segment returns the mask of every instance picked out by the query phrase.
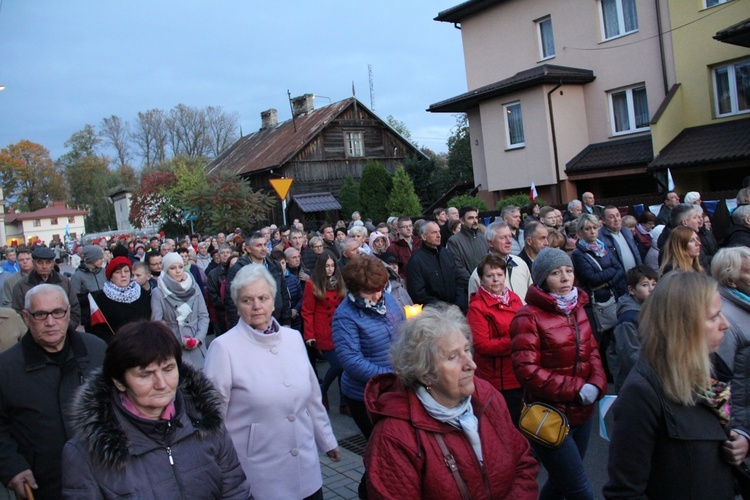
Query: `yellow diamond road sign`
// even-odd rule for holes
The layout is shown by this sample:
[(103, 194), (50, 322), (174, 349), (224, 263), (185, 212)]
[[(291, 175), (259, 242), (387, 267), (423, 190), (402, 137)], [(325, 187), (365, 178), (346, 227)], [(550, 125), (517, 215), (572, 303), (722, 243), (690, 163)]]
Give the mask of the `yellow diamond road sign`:
[(270, 179), (270, 183), (282, 201), (286, 198), (293, 181), (292, 178), (283, 178), (279, 179)]

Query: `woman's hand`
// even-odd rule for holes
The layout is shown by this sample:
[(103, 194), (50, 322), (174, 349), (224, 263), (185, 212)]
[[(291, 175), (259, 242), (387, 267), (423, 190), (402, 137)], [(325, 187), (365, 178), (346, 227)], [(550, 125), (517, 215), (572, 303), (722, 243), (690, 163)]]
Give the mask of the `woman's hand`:
[(341, 451), (339, 447), (337, 445), (337, 447), (325, 453), (333, 462), (339, 462), (341, 459)]
[(730, 433), (730, 439), (724, 442), (723, 447), (725, 458), (731, 465), (740, 465), (747, 455), (750, 444), (746, 437), (732, 430)]

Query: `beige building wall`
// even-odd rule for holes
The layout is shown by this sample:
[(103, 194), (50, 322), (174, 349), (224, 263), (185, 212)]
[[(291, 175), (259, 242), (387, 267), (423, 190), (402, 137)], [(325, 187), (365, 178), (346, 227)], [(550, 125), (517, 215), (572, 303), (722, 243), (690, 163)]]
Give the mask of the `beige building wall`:
[[(518, 0), (505, 2), (461, 22), (468, 90), (494, 83), (542, 63), (593, 70), (597, 80), (586, 85), (584, 96), (588, 143), (601, 142), (613, 137), (607, 92), (636, 84), (646, 83), (650, 115), (656, 111), (665, 94), (654, 0), (637, 0), (639, 32), (603, 42), (602, 37), (599, 3), (593, 0)], [(551, 15), (556, 54), (553, 58), (541, 61), (536, 20)]]

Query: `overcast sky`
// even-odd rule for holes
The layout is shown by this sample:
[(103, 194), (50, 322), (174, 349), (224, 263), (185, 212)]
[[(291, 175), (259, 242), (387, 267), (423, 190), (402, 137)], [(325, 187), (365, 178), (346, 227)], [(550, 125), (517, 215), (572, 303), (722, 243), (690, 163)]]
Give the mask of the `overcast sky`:
[(294, 96), (310, 93), (317, 94), (316, 108), (351, 96), (353, 81), (358, 99), (370, 107), (368, 64), (372, 66), (374, 81), (374, 111), (384, 119), (390, 114), (406, 123), (416, 141), (439, 153), (447, 150), (446, 142), (456, 118), (450, 114), (430, 114), (424, 110), (432, 103), (467, 91), (460, 32), (450, 24), (433, 21), (438, 12), (458, 4), (459, 0), (306, 1), (234, 1), (0, 0), (0, 84), (7, 87), (0, 94), (0, 148), (25, 138), (49, 148), (53, 160), (65, 152), (64, 142), (87, 123), (98, 127), (104, 117), (117, 115), (131, 123), (139, 111), (157, 108), (167, 110), (180, 103), (198, 107), (221, 106), (226, 112), (237, 112), (245, 135), (260, 128), (260, 111), (276, 107), (280, 121), (291, 118), (286, 89)]

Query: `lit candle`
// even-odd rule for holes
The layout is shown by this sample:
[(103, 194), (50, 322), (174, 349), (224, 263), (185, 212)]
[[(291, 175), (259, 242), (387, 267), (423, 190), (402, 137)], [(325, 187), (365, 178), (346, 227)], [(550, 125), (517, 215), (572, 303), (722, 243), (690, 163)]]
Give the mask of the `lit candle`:
[(423, 306), (420, 304), (416, 304), (414, 305), (408, 306), (404, 306), (405, 313), (406, 319), (410, 319), (410, 318), (418, 316), (422, 311)]

